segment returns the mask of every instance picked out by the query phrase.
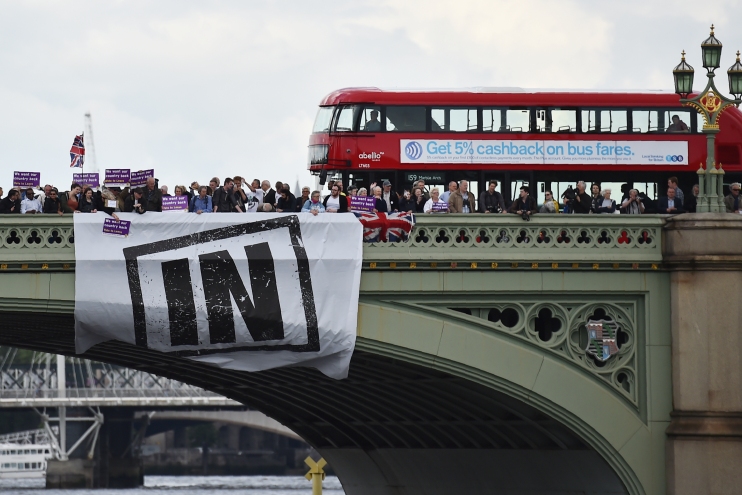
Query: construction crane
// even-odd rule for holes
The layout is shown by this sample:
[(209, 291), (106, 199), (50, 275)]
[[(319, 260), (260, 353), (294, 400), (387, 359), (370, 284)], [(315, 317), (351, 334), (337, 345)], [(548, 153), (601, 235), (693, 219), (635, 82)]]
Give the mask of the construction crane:
[(86, 161), (89, 165), (90, 169), (88, 170), (93, 173), (98, 172), (97, 162), (96, 161), (92, 127), (92, 120), (90, 112), (86, 112), (85, 115), (85, 133), (87, 137), (86, 142)]

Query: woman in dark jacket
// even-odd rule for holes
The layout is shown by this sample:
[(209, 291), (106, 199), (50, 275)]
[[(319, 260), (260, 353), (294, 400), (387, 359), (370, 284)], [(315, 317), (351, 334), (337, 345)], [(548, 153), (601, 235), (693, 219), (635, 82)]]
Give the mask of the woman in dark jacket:
[(406, 205), (406, 210), (411, 211), (415, 213), (423, 213), (425, 204), (427, 200), (423, 194), (422, 189), (418, 188), (414, 188), (412, 197)]
[(42, 212), (46, 214), (54, 214), (63, 215), (63, 210), (61, 202), (58, 197), (58, 193), (56, 190), (52, 189), (46, 197), (43, 205)]
[(84, 191), (81, 197), (79, 202), (77, 211), (85, 213), (97, 213), (96, 205), (96, 201), (94, 197), (93, 192), (91, 188), (87, 187)]

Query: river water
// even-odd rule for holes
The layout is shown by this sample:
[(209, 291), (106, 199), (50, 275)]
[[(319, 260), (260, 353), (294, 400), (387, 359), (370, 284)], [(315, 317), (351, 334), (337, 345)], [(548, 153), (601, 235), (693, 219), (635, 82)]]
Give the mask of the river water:
[[(5, 495), (170, 495), (296, 495), (311, 494), (311, 484), (305, 477), (291, 476), (145, 476), (145, 487), (137, 489), (111, 490), (45, 490), (45, 479), (0, 480), (0, 494)], [(323, 483), (323, 495), (345, 495), (338, 478), (328, 476)]]

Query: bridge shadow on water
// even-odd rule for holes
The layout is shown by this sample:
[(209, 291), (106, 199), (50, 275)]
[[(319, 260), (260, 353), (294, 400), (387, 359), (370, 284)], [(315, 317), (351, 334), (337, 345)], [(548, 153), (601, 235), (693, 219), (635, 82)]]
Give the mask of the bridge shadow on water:
[[(264, 412), (302, 436), (328, 460), (342, 481), (346, 494), (559, 493), (612, 494), (629, 492), (609, 464), (575, 432), (527, 402), (470, 379), (407, 360), (393, 352), (380, 352), (377, 345), (366, 345), (359, 339), (347, 380), (332, 380), (311, 368), (285, 368), (253, 373), (227, 370), (115, 341), (98, 344), (84, 354), (86, 358), (142, 370), (207, 389)], [(6, 312), (0, 315), (0, 344), (53, 353), (74, 355), (74, 316), (67, 314), (27, 314)]]

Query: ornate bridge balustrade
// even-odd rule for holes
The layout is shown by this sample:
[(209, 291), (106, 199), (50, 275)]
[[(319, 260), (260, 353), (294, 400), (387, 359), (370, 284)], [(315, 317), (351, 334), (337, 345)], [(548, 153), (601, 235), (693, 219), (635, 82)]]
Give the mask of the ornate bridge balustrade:
[(471, 215), (417, 215), (410, 242), (366, 244), (364, 254), (364, 268), (410, 268), (409, 263), (416, 264), (411, 268), (451, 268), (450, 263), (456, 263), (458, 269), (526, 268), (554, 269), (563, 268), (626, 268), (630, 269), (649, 268), (662, 262), (662, 228), (666, 219), (662, 216), (589, 215), (536, 215), (528, 222), (515, 215)]

